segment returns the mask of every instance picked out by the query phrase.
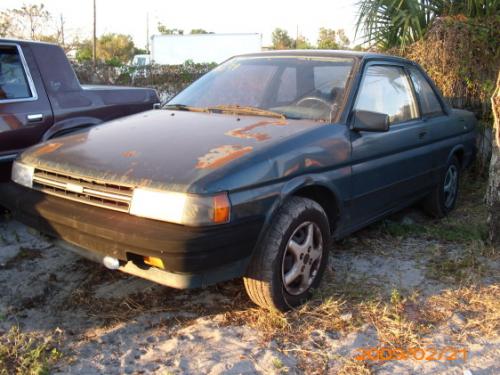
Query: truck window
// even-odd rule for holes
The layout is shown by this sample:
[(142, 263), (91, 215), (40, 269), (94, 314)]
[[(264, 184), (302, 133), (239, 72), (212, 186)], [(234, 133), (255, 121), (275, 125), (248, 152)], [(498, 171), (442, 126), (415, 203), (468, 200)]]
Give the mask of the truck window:
[(15, 46), (0, 46), (0, 100), (24, 99), (33, 97), (28, 82), (25, 70), (24, 69), (21, 58), (17, 49)]
[(421, 106), (422, 114), (425, 116), (429, 117), (442, 115), (444, 113), (440, 103), (434, 91), (426, 79), (421, 72), (416, 69), (412, 68), (410, 71), (411, 78), (413, 82), (416, 92), (419, 97)]
[(389, 115), (390, 124), (408, 121), (418, 117), (418, 111), (409, 81), (403, 69), (395, 66), (371, 66), (366, 69), (355, 105), (355, 109), (383, 113)]

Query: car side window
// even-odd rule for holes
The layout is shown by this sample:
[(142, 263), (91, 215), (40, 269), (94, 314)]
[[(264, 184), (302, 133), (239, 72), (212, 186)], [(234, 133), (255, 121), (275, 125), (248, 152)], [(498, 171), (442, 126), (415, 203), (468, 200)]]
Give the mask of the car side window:
[(388, 114), (390, 124), (394, 124), (407, 121), (418, 118), (418, 110), (411, 86), (407, 76), (403, 68), (394, 66), (378, 65), (374, 65), (368, 67), (365, 71), (354, 107), (355, 110), (361, 110)]
[(410, 73), (411, 78), (413, 82), (416, 92), (420, 100), (422, 114), (429, 117), (442, 115), (444, 112), (436, 94), (427, 80), (420, 71), (414, 68), (411, 68)]
[(3, 100), (22, 99), (31, 98), (32, 95), (20, 56), (18, 50), (15, 46), (0, 46), (0, 102)]

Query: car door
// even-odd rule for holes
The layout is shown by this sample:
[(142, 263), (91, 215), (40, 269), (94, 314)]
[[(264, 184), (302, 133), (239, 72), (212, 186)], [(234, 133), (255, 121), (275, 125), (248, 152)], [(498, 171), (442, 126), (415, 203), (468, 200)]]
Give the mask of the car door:
[(389, 130), (385, 132), (351, 131), (352, 157), (352, 186), (351, 215), (354, 225), (366, 223), (421, 196), (432, 184), (431, 172), (432, 158), (424, 147), (428, 131), (427, 125), (422, 121), (413, 86), (404, 64), (381, 62), (369, 62), (365, 67), (354, 104), (353, 110), (362, 110), (387, 114), (389, 118)]
[(460, 143), (460, 136), (464, 130), (464, 126), (459, 121), (453, 122), (446, 110), (444, 105), (425, 75), (416, 67), (410, 67), (409, 71), (421, 109), (422, 119), (427, 125), (428, 132), (427, 141), (429, 145), (429, 151), (432, 155), (432, 166), (436, 182), (443, 171), (453, 147)]
[(28, 61), (32, 62), (29, 66), (36, 66), (29, 51), (21, 48), (18, 44), (10, 43), (0, 43), (0, 181), (5, 181), (12, 162), (20, 151), (36, 143), (47, 128), (52, 124), (53, 118), (51, 107), (44, 91), (42, 82), (38, 72), (28, 70)]

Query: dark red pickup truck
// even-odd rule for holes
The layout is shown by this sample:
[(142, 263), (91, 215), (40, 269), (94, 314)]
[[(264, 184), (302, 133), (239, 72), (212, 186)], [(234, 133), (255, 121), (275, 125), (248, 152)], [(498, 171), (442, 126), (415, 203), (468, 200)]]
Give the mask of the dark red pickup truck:
[(80, 84), (63, 50), (55, 45), (37, 42), (0, 39), (0, 182), (8, 180), (12, 162), (22, 150), (34, 144), (81, 128), (91, 126), (120, 117), (152, 109), (160, 101), (154, 89), (110, 86), (86, 86)]

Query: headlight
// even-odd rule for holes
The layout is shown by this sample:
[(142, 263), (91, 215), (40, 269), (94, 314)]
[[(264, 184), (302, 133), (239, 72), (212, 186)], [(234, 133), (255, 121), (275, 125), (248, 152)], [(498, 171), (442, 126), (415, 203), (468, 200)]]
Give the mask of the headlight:
[(142, 217), (185, 225), (191, 225), (195, 226), (228, 223), (230, 216), (230, 203), (227, 194), (223, 193), (213, 196), (202, 196), (173, 192), (167, 192), (144, 188), (134, 189), (130, 210), (130, 214)]
[(12, 170), (11, 179), (15, 182), (26, 187), (31, 188), (33, 187), (33, 183), (34, 167), (15, 161), (13, 164)]

